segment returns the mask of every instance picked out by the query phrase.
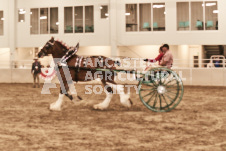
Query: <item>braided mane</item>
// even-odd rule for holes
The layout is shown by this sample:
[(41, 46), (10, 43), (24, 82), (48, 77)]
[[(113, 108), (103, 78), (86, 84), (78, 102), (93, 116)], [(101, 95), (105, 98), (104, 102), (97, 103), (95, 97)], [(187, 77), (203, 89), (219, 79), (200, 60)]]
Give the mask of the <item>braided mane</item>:
[(65, 45), (67, 44), (62, 42), (63, 41), (56, 40), (56, 42), (57, 42), (65, 49), (69, 49), (69, 46)]

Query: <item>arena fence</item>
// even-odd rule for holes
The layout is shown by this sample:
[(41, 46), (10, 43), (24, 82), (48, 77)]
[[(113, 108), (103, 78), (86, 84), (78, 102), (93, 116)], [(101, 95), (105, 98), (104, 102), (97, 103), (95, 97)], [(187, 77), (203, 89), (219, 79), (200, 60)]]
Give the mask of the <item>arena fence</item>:
[[(225, 65), (226, 59), (222, 59), (218, 61), (217, 66), (218, 67), (212, 67), (215, 65), (214, 61), (212, 64), (213, 66), (207, 67), (207, 65), (212, 61), (207, 59), (199, 60), (181, 60), (175, 59), (174, 62), (173, 67), (172, 69), (176, 71), (180, 75), (183, 80), (184, 85), (195, 85), (216, 86), (226, 86), (226, 67)], [(3, 83), (31, 83), (33, 82), (33, 78), (31, 72), (31, 65), (33, 61), (34, 60), (21, 60), (19, 61), (0, 61), (0, 82)], [(139, 60), (135, 59), (130, 60), (131, 64), (131, 68), (126, 68), (124, 69), (129, 69), (144, 70), (139, 65)], [(134, 85), (137, 81), (125, 81), (126, 84), (133, 83)], [(58, 82), (57, 78), (56, 78), (51, 81), (54, 82)], [(95, 81), (94, 83), (100, 83), (99, 81)], [(42, 63), (44, 64), (48, 64), (47, 61), (46, 63)], [(194, 61), (198, 61), (195, 64)], [(41, 80), (42, 83), (45, 80)], [(127, 76), (126, 74), (123, 76)]]

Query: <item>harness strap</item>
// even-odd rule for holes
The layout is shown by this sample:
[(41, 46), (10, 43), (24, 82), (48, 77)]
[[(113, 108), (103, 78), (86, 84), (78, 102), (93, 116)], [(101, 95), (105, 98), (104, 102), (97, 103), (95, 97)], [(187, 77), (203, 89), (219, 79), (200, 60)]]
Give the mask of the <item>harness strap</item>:
[(78, 74), (80, 70), (82, 58), (84, 57), (80, 56), (82, 57), (78, 57), (76, 58), (75, 69), (75, 73), (76, 71), (75, 75), (76, 83), (78, 80)]

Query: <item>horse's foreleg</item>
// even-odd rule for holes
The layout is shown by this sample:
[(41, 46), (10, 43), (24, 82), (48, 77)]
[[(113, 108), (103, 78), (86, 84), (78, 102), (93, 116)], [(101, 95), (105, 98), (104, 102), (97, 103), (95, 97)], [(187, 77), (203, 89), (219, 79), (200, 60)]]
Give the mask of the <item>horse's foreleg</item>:
[(61, 87), (58, 100), (55, 102), (51, 104), (50, 105), (50, 110), (59, 111), (61, 110), (61, 106), (63, 102), (64, 95), (70, 98), (71, 99), (73, 99), (72, 95), (68, 94), (69, 89), (69, 85), (68, 84), (64, 82), (65, 83), (60, 83), (61, 85)]
[(75, 88), (74, 83), (68, 84), (68, 87), (66, 88), (67, 92), (65, 95), (72, 101), (75, 103), (73, 98), (77, 97), (80, 101), (81, 100), (83, 99), (81, 97), (77, 95), (77, 92)]
[(60, 111), (61, 110), (61, 106), (63, 102), (63, 100), (64, 94), (60, 93), (59, 96), (58, 100), (50, 105), (50, 110)]
[(107, 109), (113, 96), (113, 91), (111, 87), (104, 82), (102, 81), (103, 84), (106, 91), (107, 91), (105, 100), (102, 102), (93, 106), (94, 109), (98, 109), (102, 110)]

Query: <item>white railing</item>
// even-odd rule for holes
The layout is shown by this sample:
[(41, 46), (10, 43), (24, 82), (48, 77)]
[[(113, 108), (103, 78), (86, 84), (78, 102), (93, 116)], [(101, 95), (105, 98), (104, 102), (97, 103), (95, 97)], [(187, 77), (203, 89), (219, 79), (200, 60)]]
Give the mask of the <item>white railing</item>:
[[(226, 59), (220, 59), (216, 60), (212, 59), (196, 59), (186, 60), (178, 59), (174, 59), (173, 66), (174, 69), (183, 68), (226, 68)], [(17, 69), (31, 69), (31, 66), (33, 62), (33, 60), (16, 60), (12, 61), (4, 60), (0, 60), (0, 69), (10, 69), (8, 68)], [(140, 68), (146, 64), (147, 65), (146, 61), (142, 63), (142, 58), (130, 58), (129, 63), (130, 61), (130, 68), (134, 69), (135, 68)], [(45, 67), (50, 64), (50, 62), (46, 60), (41, 60), (41, 64)], [(153, 63), (156, 65), (158, 65), (158, 63)], [(120, 59), (122, 59), (121, 57)]]

